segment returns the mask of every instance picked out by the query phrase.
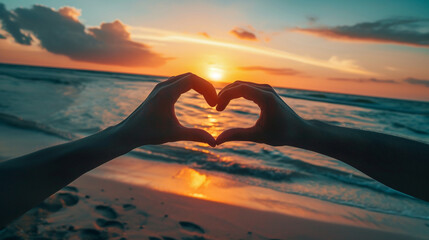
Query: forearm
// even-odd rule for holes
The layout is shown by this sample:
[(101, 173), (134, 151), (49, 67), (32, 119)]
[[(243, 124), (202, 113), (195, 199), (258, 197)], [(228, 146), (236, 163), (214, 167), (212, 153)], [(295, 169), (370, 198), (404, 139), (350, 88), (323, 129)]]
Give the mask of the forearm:
[(16, 217), (38, 204), (42, 201), (86, 172), (106, 162), (131, 150), (131, 148), (121, 143), (121, 137), (118, 135), (117, 128), (112, 127), (91, 136), (72, 142), (48, 148), (14, 159), (0, 163), (0, 188), (2, 197), (0, 200), (0, 212), (2, 212), (0, 220), (0, 226), (4, 225)]
[(389, 135), (361, 130), (335, 126), (318, 121), (307, 121), (307, 127), (304, 134), (303, 140), (298, 143), (299, 147), (320, 153), (340, 160), (352, 166), (373, 178), (392, 188), (410, 195), (429, 201), (429, 145), (419, 142)]
[(0, 163), (0, 227), (6, 224), (88, 171), (116, 157), (126, 153), (136, 147), (148, 144), (159, 144), (176, 141), (185, 140), (203, 142), (215, 147), (216, 141), (212, 136), (202, 129), (188, 128), (181, 125), (174, 113), (174, 104), (182, 94), (192, 89), (203, 95), (210, 106), (215, 106), (217, 102), (217, 96), (215, 88), (207, 81), (191, 73), (175, 76), (157, 85), (142, 104), (129, 116), (118, 125), (83, 139), (42, 150), (25, 156)]

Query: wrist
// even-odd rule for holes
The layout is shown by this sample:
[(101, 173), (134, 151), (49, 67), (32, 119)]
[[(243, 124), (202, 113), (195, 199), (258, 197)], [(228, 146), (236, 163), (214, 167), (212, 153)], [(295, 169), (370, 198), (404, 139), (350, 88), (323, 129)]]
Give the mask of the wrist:
[(123, 129), (123, 127), (120, 122), (119, 124), (112, 126), (107, 128), (102, 131), (105, 135), (106, 140), (108, 143), (107, 145), (112, 148), (115, 149), (123, 154), (127, 153), (135, 148), (140, 146), (135, 143), (130, 136), (130, 134), (127, 134)]
[(294, 129), (296, 133), (292, 140), (290, 145), (296, 147), (305, 149), (309, 149), (308, 146), (312, 144), (315, 140), (315, 135), (316, 137), (319, 128), (318, 127), (318, 121), (316, 120), (311, 120), (301, 119), (300, 123), (297, 128)]
[(305, 120), (305, 125), (303, 129), (303, 136), (300, 142), (298, 147), (308, 150), (315, 151), (317, 152), (319, 148), (324, 147), (331, 138), (332, 140), (333, 132), (330, 125), (324, 122), (319, 120)]

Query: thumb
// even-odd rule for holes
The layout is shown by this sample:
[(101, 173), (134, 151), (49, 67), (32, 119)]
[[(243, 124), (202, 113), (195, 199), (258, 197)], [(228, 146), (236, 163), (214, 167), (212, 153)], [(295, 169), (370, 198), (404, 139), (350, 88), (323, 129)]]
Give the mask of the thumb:
[(254, 141), (255, 137), (256, 137), (255, 133), (255, 129), (256, 128), (253, 127), (249, 128), (235, 128), (226, 130), (219, 135), (216, 140), (216, 144), (219, 145), (225, 142), (230, 141)]
[(201, 129), (195, 128), (191, 128), (183, 127), (181, 133), (181, 140), (193, 141), (206, 143), (210, 145), (211, 147), (215, 147), (216, 145), (216, 141), (211, 134)]

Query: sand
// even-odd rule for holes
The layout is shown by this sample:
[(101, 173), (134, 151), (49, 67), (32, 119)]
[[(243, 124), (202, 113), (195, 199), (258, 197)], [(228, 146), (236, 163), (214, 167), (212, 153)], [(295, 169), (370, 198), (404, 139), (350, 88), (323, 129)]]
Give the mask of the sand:
[(0, 232), (0, 239), (148, 239), (152, 240), (193, 239), (309, 239), (417, 239), (402, 234), (312, 220), (272, 212), (240, 207), (227, 204), (158, 191), (141, 186), (122, 183), (85, 175), (80, 178), (48, 199), (37, 207), (31, 210)]

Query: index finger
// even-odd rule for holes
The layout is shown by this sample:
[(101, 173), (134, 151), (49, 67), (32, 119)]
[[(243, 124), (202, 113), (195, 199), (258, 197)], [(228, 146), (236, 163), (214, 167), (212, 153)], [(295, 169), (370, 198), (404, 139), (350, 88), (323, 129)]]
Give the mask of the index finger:
[(218, 100), (217, 110), (220, 111), (224, 110), (231, 100), (234, 99), (242, 97), (246, 99), (250, 100), (256, 103), (261, 109), (263, 108), (263, 104), (268, 96), (269, 92), (266, 91), (255, 87), (248, 84), (241, 84), (234, 87), (229, 88), (225, 90), (219, 95)]
[(191, 73), (174, 82), (167, 86), (169, 88), (174, 88), (175, 98), (176, 102), (180, 95), (192, 89), (204, 96), (205, 99), (208, 104), (213, 107), (217, 104), (218, 97), (216, 91), (214, 87), (211, 83), (204, 79), (196, 75)]

